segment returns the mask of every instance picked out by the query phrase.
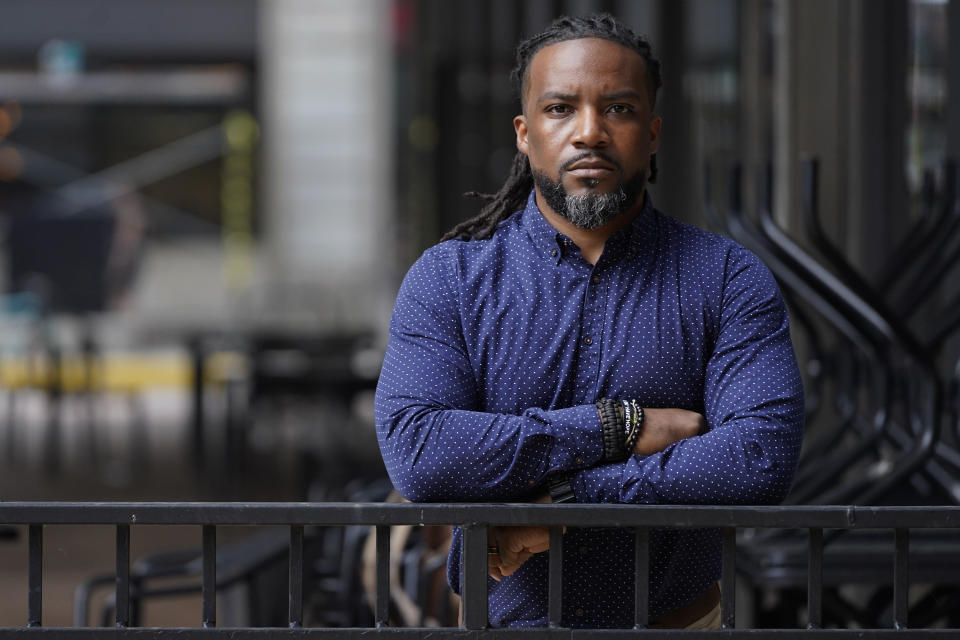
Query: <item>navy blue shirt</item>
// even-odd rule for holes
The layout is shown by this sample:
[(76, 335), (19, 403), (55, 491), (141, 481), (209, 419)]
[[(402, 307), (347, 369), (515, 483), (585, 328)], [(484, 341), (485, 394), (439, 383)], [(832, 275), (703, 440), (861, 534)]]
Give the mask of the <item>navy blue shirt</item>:
[[(770, 272), (752, 253), (730, 240), (681, 223), (655, 210), (648, 199), (635, 221), (609, 238), (595, 267), (583, 259), (576, 245), (544, 220), (531, 194), (525, 209), (504, 221), (489, 240), (447, 241), (428, 249), (408, 272), (398, 294), (375, 404), (377, 433), (386, 467), (396, 488), (411, 501), (490, 502), (528, 500), (543, 493), (547, 474), (568, 471), (578, 503), (694, 504), (752, 504), (780, 502), (789, 490), (801, 444), (804, 402), (784, 305)], [(564, 546), (563, 625), (571, 627), (631, 627), (633, 623), (633, 534), (630, 530), (568, 529)], [(603, 463), (601, 428), (595, 403), (600, 397), (634, 398), (644, 407), (677, 407), (704, 414), (709, 431), (649, 456), (634, 455), (622, 463)], [(651, 535), (650, 614), (655, 617), (692, 601), (720, 576), (720, 536), (716, 530), (654, 530)], [(547, 625), (547, 553), (535, 555), (503, 582), (489, 581), (490, 620), (493, 626)], [(451, 586), (459, 592), (461, 540), (457, 531), (447, 568)]]

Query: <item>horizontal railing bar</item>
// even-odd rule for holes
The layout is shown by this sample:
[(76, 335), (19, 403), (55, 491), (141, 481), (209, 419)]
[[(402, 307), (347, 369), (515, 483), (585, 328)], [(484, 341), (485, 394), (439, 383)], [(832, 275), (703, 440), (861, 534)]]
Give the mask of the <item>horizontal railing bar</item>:
[[(239, 640), (253, 640), (302, 637), (307, 636), (324, 637), (328, 640), (359, 640), (381, 635), (396, 640), (460, 640), (484, 638), (496, 640), (636, 640), (638, 632), (632, 629), (577, 630), (557, 628), (469, 630), (456, 628), (405, 628), (383, 627), (379, 629), (365, 628), (182, 628), (100, 628), (26, 627), (20, 628), (0, 628), (0, 634), (5, 638), (35, 638), (40, 636), (54, 640), (84, 640), (98, 638), (144, 638), (190, 640), (201, 640), (219, 637), (227, 637)], [(944, 629), (882, 629), (876, 630), (854, 629), (740, 629), (695, 631), (679, 630), (647, 629), (642, 631), (644, 640), (664, 640), (680, 638), (688, 640), (844, 640), (854, 638), (865, 640), (923, 640), (933, 638), (956, 638), (956, 630)]]
[(142, 503), (124, 502), (108, 503), (0, 502), (0, 524), (140, 524), (237, 525), (433, 525), (486, 523), (496, 525), (555, 525), (609, 527), (659, 526), (665, 527), (812, 528), (855, 529), (868, 528), (960, 528), (960, 507), (779, 506), (649, 505), (435, 504), (327, 503)]

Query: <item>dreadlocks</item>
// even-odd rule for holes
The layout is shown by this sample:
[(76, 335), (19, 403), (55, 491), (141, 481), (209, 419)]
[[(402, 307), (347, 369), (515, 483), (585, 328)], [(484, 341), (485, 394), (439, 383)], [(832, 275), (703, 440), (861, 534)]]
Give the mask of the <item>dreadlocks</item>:
[[(522, 101), (526, 85), (529, 65), (535, 54), (545, 46), (561, 42), (585, 38), (602, 38), (625, 46), (638, 53), (644, 60), (648, 93), (651, 100), (651, 109), (655, 104), (657, 91), (662, 85), (659, 62), (653, 55), (650, 44), (609, 14), (598, 14), (587, 17), (560, 17), (545, 30), (520, 43), (516, 51), (516, 64), (511, 73), (511, 79)], [(469, 191), (463, 195), (480, 199), (484, 204), (478, 215), (457, 225), (442, 237), (441, 241), (455, 238), (466, 239), (483, 239), (491, 236), (499, 223), (523, 207), (534, 184), (528, 158), (518, 151), (515, 156), (507, 179), (495, 195)], [(650, 173), (648, 182), (654, 183), (657, 173), (655, 153), (650, 160)]]

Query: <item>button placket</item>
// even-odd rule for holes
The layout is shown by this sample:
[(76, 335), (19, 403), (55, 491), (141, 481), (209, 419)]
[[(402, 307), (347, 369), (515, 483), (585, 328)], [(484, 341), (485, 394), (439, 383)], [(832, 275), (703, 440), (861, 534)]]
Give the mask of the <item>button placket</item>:
[(603, 310), (602, 297), (602, 273), (597, 271), (597, 267), (592, 267), (586, 285), (581, 332), (581, 346), (578, 362), (577, 380), (582, 401), (592, 401), (599, 371), (600, 353), (600, 338), (602, 331), (599, 315)]
[(592, 268), (584, 262), (579, 262), (575, 268), (582, 271), (583, 280), (581, 281), (582, 301), (580, 324), (580, 334), (578, 340), (578, 354), (576, 360), (576, 368), (574, 373), (575, 387), (573, 391), (573, 401), (577, 404), (593, 402), (592, 391), (594, 385), (592, 372), (594, 371), (593, 355), (596, 349), (593, 345), (594, 337), (594, 321), (596, 302), (596, 295), (590, 279)]

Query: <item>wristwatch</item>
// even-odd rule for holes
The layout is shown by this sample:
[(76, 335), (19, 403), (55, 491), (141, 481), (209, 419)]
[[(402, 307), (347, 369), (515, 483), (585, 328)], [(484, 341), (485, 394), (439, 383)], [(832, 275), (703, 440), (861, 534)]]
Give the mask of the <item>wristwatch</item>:
[(566, 474), (553, 474), (549, 479), (549, 493), (553, 503), (569, 503), (577, 501)]

